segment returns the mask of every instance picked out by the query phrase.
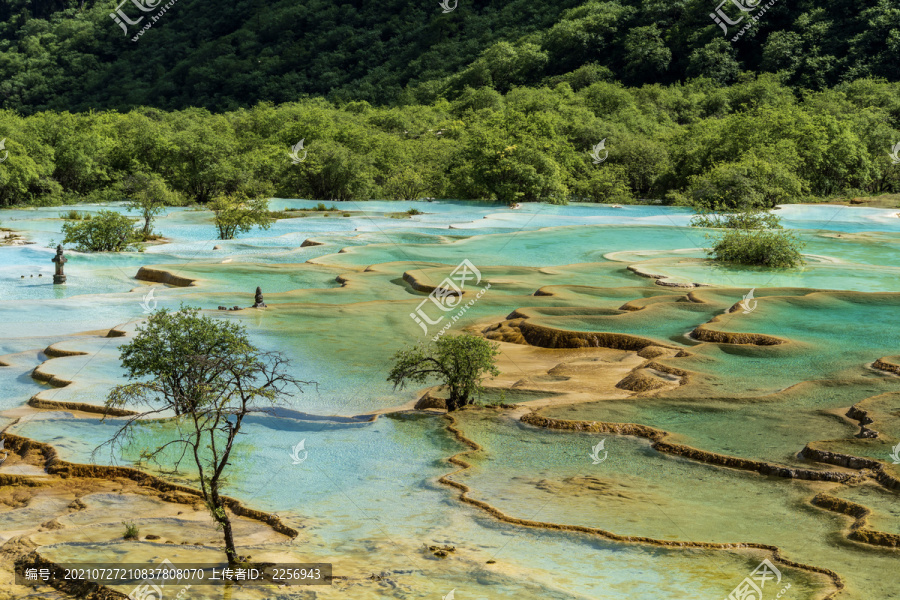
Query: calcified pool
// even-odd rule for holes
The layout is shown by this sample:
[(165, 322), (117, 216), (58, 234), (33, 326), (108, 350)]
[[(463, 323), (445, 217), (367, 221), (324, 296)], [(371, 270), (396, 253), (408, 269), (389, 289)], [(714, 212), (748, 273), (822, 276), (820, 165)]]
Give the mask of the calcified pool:
[[(135, 465), (141, 449), (167, 437), (167, 422), (148, 425), (124, 454), (93, 453), (117, 425), (59, 403), (101, 404), (110, 387), (123, 380), (117, 354), (149, 308), (193, 305), (244, 324), (259, 347), (286, 353), (300, 379), (317, 381), (276, 416), (254, 416), (239, 447), (227, 492), (253, 508), (277, 514), (301, 534), (290, 542), (250, 541), (254, 554), (304, 562), (331, 562), (345, 584), (315, 590), (321, 598), (440, 598), (455, 590), (456, 598), (601, 598), (724, 599), (765, 558), (774, 559), (783, 580), (767, 586), (762, 597), (801, 600), (828, 597), (864, 600), (891, 598), (900, 584), (897, 513), (899, 471), (890, 455), (900, 436), (900, 275), (900, 221), (895, 211), (826, 205), (781, 207), (780, 216), (806, 240), (807, 267), (777, 272), (715, 266), (704, 259), (705, 232), (688, 227), (688, 210), (655, 206), (529, 205), (513, 212), (499, 205), (461, 202), (372, 202), (339, 204), (351, 216), (303, 214), (317, 202), (273, 199), (272, 209), (296, 208), (299, 216), (228, 242), (218, 241), (207, 212), (171, 209), (154, 224), (167, 242), (116, 255), (68, 252), (67, 285), (52, 285), (52, 240), (60, 240), (60, 209), (1, 211), (0, 220), (34, 244), (0, 248), (0, 424), (6, 432), (52, 445), (64, 462)], [(501, 371), (483, 402), (506, 405), (460, 412), (453, 427), (443, 415), (408, 410), (422, 390), (394, 391), (385, 380), (393, 351), (429, 336), (410, 316), (427, 296), (415, 288), (438, 284), (465, 259), (491, 287), (451, 326), (501, 341)], [(110, 541), (101, 524), (69, 516), (33, 541), (49, 560), (145, 562), (212, 555), (207, 547)], [(86, 496), (87, 514), (130, 510), (174, 539), (178, 528), (135, 497)], [(0, 537), (8, 538), (58, 509), (49, 499), (0, 509)], [(279, 590), (192, 589), (190, 598), (309, 597)], [(217, 306), (251, 306), (256, 285), (262, 287), (268, 309), (221, 312)], [(192, 286), (173, 286), (134, 278), (143, 268)], [(861, 410), (879, 437), (857, 438)], [(842, 509), (841, 501), (869, 509), (866, 523)], [(423, 548), (451, 544), (457, 551), (441, 560)], [(304, 439), (308, 458), (295, 465), (289, 450)], [(735, 307), (753, 287), (755, 303)], [(396, 219), (410, 207), (424, 214)], [(80, 212), (122, 207), (78, 206)], [(174, 479), (190, 486), (190, 472)]]

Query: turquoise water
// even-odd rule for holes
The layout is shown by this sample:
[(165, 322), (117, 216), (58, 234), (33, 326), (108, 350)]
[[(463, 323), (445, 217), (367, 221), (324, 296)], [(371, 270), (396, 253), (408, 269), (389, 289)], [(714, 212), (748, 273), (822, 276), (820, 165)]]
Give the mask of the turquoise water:
[[(50, 240), (60, 240), (60, 209), (0, 211), (1, 221), (35, 243), (0, 250), (0, 359), (11, 365), (0, 369), (0, 424), (35, 394), (50, 400), (101, 403), (110, 387), (123, 381), (117, 354), (128, 338), (106, 338), (106, 330), (117, 326), (131, 334), (150, 308), (190, 304), (245, 325), (256, 345), (288, 355), (298, 377), (319, 382), (292, 398), (290, 411), (249, 420), (228, 492), (252, 506), (276, 512), (302, 528), (310, 546), (321, 556), (403, 571), (418, 587), (374, 597), (438, 597), (455, 587), (460, 598), (718, 598), (726, 595), (757, 563), (740, 553), (665, 550), (502, 524), (454, 498), (458, 493), (435, 482), (453, 468), (443, 459), (462, 450), (438, 416), (350, 419), (412, 401), (418, 389), (396, 391), (384, 380), (395, 350), (430, 337), (409, 317), (426, 297), (403, 279), (404, 273), (436, 286), (465, 258), (491, 287), (450, 329), (455, 332), (499, 322), (516, 309), (529, 309), (536, 323), (563, 330), (629, 333), (686, 349), (691, 356), (658, 360), (691, 373), (688, 383), (657, 396), (604, 399), (548, 411), (559, 418), (645, 423), (672, 432), (675, 440), (714, 452), (814, 469), (795, 454), (810, 440), (852, 440), (856, 427), (839, 416), (850, 404), (897, 389), (897, 379), (866, 367), (880, 356), (900, 354), (895, 327), (900, 301), (900, 290), (900, 221), (895, 211), (831, 206), (785, 206), (779, 214), (808, 241), (809, 266), (786, 273), (715, 267), (702, 261), (705, 232), (688, 228), (689, 210), (657, 206), (527, 205), (517, 212), (496, 204), (440, 201), (337, 203), (354, 216), (288, 218), (230, 241), (217, 241), (208, 212), (171, 208), (154, 226), (167, 239), (142, 251), (112, 255), (68, 252), (67, 285), (53, 286)], [(660, 455), (644, 440), (610, 438), (611, 457), (602, 472), (585, 470), (594, 436), (551, 433), (518, 426), (511, 419), (470, 417), (462, 425), (486, 449), (471, 472), (454, 477), (473, 486), (473, 495), (516, 517), (599, 527), (623, 534), (713, 542), (755, 541), (783, 546), (791, 559), (835, 569), (849, 581), (843, 599), (885, 597), (899, 583), (893, 555), (840, 541), (843, 518), (808, 506), (819, 484), (773, 480)], [(67, 461), (132, 464), (140, 448), (91, 456), (117, 425), (56, 411), (28, 415), (12, 431), (53, 444)], [(750, 314), (729, 313), (708, 327), (724, 331), (768, 334), (790, 341), (787, 345), (758, 347), (698, 343), (687, 334), (739, 302), (753, 286), (758, 305)], [(87, 354), (46, 361), (40, 369), (74, 384), (58, 389), (37, 383), (28, 376), (51, 344)], [(197, 286), (177, 288), (134, 280), (140, 266), (153, 266), (197, 281)], [(445, 565), (422, 559), (421, 544), (452, 543), (465, 549), (465, 558)], [(627, 266), (712, 286), (690, 290), (661, 287), (627, 270)], [(792, 599), (812, 598), (825, 584), (794, 571)], [(885, 437), (858, 453), (877, 456), (897, 433), (896, 414), (886, 407)], [(256, 286), (262, 287), (269, 310), (215, 311), (217, 306), (250, 306)], [(272, 209), (310, 208), (318, 202), (284, 199), (271, 201)], [(309, 460), (293, 465), (288, 450), (303, 439)], [(883, 516), (896, 494), (869, 495)], [(414, 207), (426, 214), (400, 219), (388, 215)], [(863, 292), (844, 295), (775, 286)], [(142, 439), (148, 445), (166, 434), (162, 427)], [(504, 567), (499, 574), (484, 570), (490, 558)], [(325, 245), (299, 247), (308, 238)]]

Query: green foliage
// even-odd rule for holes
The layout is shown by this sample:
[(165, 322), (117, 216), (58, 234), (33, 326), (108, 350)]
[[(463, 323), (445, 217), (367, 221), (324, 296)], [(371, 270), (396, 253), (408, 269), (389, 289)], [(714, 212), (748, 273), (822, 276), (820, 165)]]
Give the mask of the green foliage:
[(788, 268), (802, 265), (804, 263), (801, 253), (803, 243), (793, 232), (781, 230), (763, 229), (730, 229), (722, 235), (708, 252), (710, 256), (719, 261), (776, 268)]
[(269, 228), (275, 220), (268, 210), (268, 203), (266, 197), (249, 198), (242, 194), (221, 194), (209, 203), (209, 208), (214, 214), (214, 222), (219, 234), (219, 240), (231, 240), (239, 233), (244, 233), (257, 226), (264, 230)]
[(70, 210), (64, 213), (61, 213), (61, 218), (65, 220), (90, 220), (92, 216), (90, 213), (73, 210)]
[(473, 396), (483, 392), (482, 380), (486, 375), (497, 376), (499, 372), (495, 365), (496, 358), (499, 354), (498, 345), (483, 338), (469, 335), (451, 336), (444, 335), (435, 342), (401, 350), (393, 356), (394, 364), (387, 378), (397, 388), (403, 389), (409, 383), (423, 384), (430, 379), (436, 379), (448, 388), (449, 396), (447, 403), (448, 411), (453, 411), (474, 402)]
[(412, 216), (424, 214), (423, 212), (417, 209), (413, 208), (411, 208), (406, 211), (408, 215)]
[[(697, 77), (730, 84), (743, 73), (777, 72), (791, 88), (821, 90), (863, 76), (900, 81), (896, 56), (900, 25), (893, 4), (866, 0), (853, 10), (834, 0), (814, 4), (784, 3), (765, 13), (751, 32), (753, 43), (740, 49), (733, 39), (741, 25), (724, 32), (708, 17), (712, 7), (703, 3), (648, 4), (639, 0), (567, 0), (538, 4), (525, 0), (472, 4), (448, 15), (418, 0), (340, 4), (319, 0), (220, 5), (206, 0), (175, 6), (134, 44), (135, 34), (148, 17), (132, 6), (122, 8), (133, 20), (143, 15), (145, 20), (124, 32), (109, 18), (110, 6), (93, 1), (36, 3), (7, 0), (0, 5), (0, 107), (25, 113), (103, 108), (131, 109), (149, 103), (170, 111), (197, 105), (220, 113), (250, 106), (260, 100), (281, 104), (309, 95), (329, 98), (360, 115), (382, 104), (430, 104), (442, 98), (453, 101), (470, 90), (490, 88), (504, 93), (515, 87), (566, 81), (576, 91), (600, 81), (622, 81), (632, 85), (678, 82)], [(48, 115), (65, 144), (55, 177), (81, 194), (110, 181), (113, 175), (101, 166), (119, 129), (111, 127), (95, 135), (72, 128), (70, 118)], [(180, 144), (167, 148), (186, 161), (199, 148), (216, 142), (187, 125)], [(203, 175), (207, 186), (217, 186), (212, 174), (231, 175), (220, 169), (233, 149), (225, 147), (218, 157), (187, 167), (193, 176)], [(196, 189), (206, 202), (217, 191)], [(19, 179), (27, 186), (38, 172)], [(140, 144), (157, 153), (166, 147)], [(732, 19), (742, 14), (729, 4)], [(146, 52), (145, 44), (166, 52)]]
[[(286, 400), (289, 386), (300, 388), (302, 383), (288, 373), (286, 360), (279, 354), (259, 351), (248, 342), (245, 329), (239, 324), (201, 316), (198, 309), (182, 306), (178, 312), (171, 313), (163, 309), (150, 314), (147, 323), (121, 351), (122, 364), (131, 382), (113, 387), (106, 400), (106, 407), (147, 406), (146, 410), (130, 416), (107, 443), (113, 452), (134, 441), (135, 428), (144, 431), (155, 424), (150, 420), (175, 414), (175, 423), (165, 429), (167, 436), (153, 448), (141, 451), (141, 457), (156, 462), (165, 472), (176, 472), (184, 459), (193, 461), (202, 497), (223, 534), (227, 562), (234, 565), (238, 560), (230, 517), (225, 509), (227, 500), (222, 495), (228, 467), (245, 417), (252, 412), (261, 412)], [(172, 463), (161, 461), (171, 456)]]
[(738, 162), (721, 163), (702, 175), (692, 178), (688, 191), (696, 207), (710, 209), (772, 208), (778, 204), (788, 202), (800, 195), (802, 190), (801, 180), (784, 165), (755, 158), (755, 157)]
[(128, 540), (137, 540), (139, 537), (139, 529), (135, 523), (123, 521), (122, 524), (125, 528), (125, 531), (123, 535), (123, 539)]
[[(601, 75), (579, 82), (563, 74), (549, 78), (555, 87), (515, 87), (504, 95), (489, 87), (465, 86), (453, 102), (437, 98), (430, 104), (381, 107), (361, 102), (335, 104), (317, 98), (275, 106), (266, 103), (217, 115), (201, 109), (167, 112), (144, 107), (130, 112), (41, 113), (25, 117), (0, 110), (0, 140), (5, 135), (9, 158), (0, 164), (0, 206), (17, 204), (56, 205), (78, 201), (103, 202), (127, 199), (155, 210), (162, 204), (208, 203), (217, 196), (306, 198), (330, 202), (340, 200), (447, 198), (564, 203), (572, 199), (612, 202), (676, 198), (689, 205), (762, 208), (811, 198), (900, 192), (900, 171), (886, 155), (900, 137), (900, 84), (864, 78), (798, 97), (777, 76), (741, 74), (727, 87), (710, 77), (668, 86), (655, 84), (630, 89)], [(606, 9), (592, 3), (579, 13), (582, 27), (607, 27)], [(599, 166), (590, 162), (590, 149), (605, 138), (609, 157)], [(294, 165), (287, 152), (303, 138), (305, 159)], [(89, 154), (71, 150), (81, 136), (91, 140)], [(148, 220), (142, 209), (144, 230), (153, 229)]]
[(138, 232), (134, 228), (134, 222), (129, 218), (115, 211), (101, 210), (92, 218), (75, 223), (69, 222), (62, 224), (62, 233), (64, 234), (63, 245), (72, 245), (78, 250), (87, 252), (100, 251), (120, 252), (135, 249), (139, 240)]
[(606, 165), (591, 170), (589, 175), (578, 180), (573, 190), (575, 196), (578, 200), (605, 203), (630, 203), (635, 201), (627, 182), (625, 168), (613, 165)]
[(718, 206), (716, 210), (702, 210), (691, 219), (691, 226), (709, 228), (738, 229), (781, 229), (780, 219), (770, 211), (752, 209), (730, 212)]
[(144, 221), (142, 233), (145, 240), (152, 235), (152, 221), (155, 216), (164, 210), (165, 206), (183, 206), (184, 200), (181, 194), (170, 189), (168, 185), (162, 177), (154, 173), (136, 173), (127, 177), (122, 187), (125, 195), (131, 199), (128, 205), (129, 210), (139, 212)]
[(215, 385), (213, 378), (221, 375), (212, 369), (196, 368), (195, 357), (213, 355), (232, 356), (247, 351), (251, 346), (243, 327), (235, 322), (217, 320), (201, 315), (198, 309), (182, 306), (178, 313), (161, 309), (151, 314), (143, 325), (138, 326), (134, 338), (120, 349), (120, 361), (129, 379), (149, 378), (156, 381), (165, 396), (170, 398), (175, 414), (187, 413), (202, 401), (204, 392)]

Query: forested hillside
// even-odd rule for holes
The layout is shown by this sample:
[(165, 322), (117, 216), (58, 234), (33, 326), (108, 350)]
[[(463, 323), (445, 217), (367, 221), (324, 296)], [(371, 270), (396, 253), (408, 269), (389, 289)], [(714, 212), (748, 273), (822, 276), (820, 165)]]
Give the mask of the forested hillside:
[[(429, 105), (377, 107), (361, 100), (338, 107), (321, 98), (274, 106), (267, 104), (217, 114), (198, 108), (167, 112), (152, 108), (84, 113), (46, 112), (24, 117), (0, 110), (0, 138), (6, 138), (7, 159), (0, 166), (0, 206), (23, 202), (41, 204), (84, 200), (120, 200), (124, 196), (121, 185), (131, 174), (155, 173), (191, 201), (205, 202), (222, 193), (344, 200), (379, 198), (412, 199), (427, 197), (563, 202), (574, 200), (625, 202), (635, 198), (654, 198), (672, 202), (745, 202), (764, 206), (844, 193), (900, 192), (900, 167), (887, 155), (900, 136), (900, 84), (863, 79), (799, 98), (770, 74), (728, 86), (700, 79), (686, 85), (628, 87), (599, 81), (575, 92), (567, 82), (544, 88), (517, 88), (504, 95), (488, 88), (467, 91), (454, 101), (440, 100)], [(305, 144), (296, 164), (287, 153), (301, 138)], [(598, 165), (589, 152), (602, 140), (606, 140)]]
[[(601, 1), (461, 0), (453, 12), (444, 13), (436, 0), (333, 1), (329, 0), (238, 0), (234, 2), (135, 0), (117, 6), (113, 0), (1, 0), (0, 5), (0, 107), (23, 112), (153, 106), (169, 110), (195, 106), (221, 111), (254, 105), (257, 101), (290, 102), (309, 96), (324, 96), (334, 101), (366, 100), (373, 104), (430, 103), (441, 96), (453, 100), (467, 87), (490, 87), (504, 93), (514, 86), (568, 81), (576, 90), (598, 81), (619, 81), (629, 86), (676, 82), (702, 75), (724, 85), (735, 81), (741, 71), (781, 73), (782, 81), (793, 88), (821, 89), (868, 76), (900, 81), (900, 9), (886, 0), (778, 0), (759, 17), (759, 23), (732, 43), (737, 25), (726, 34), (709, 16), (719, 6), (715, 0), (633, 0)], [(166, 12), (134, 42), (134, 35), (164, 6)], [(120, 26), (110, 16), (119, 6), (126, 18), (140, 23)], [(726, 9), (734, 20), (742, 14), (730, 3)], [(752, 7), (760, 1), (745, 0)]]

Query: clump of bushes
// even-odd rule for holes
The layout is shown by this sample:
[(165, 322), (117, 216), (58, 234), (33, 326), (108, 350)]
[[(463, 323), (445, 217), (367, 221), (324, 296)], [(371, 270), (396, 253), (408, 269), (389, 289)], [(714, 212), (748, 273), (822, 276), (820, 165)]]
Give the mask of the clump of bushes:
[(117, 252), (135, 249), (141, 238), (140, 232), (135, 229), (133, 220), (115, 211), (101, 210), (93, 218), (79, 222), (67, 222), (62, 225), (62, 233), (64, 234), (63, 245), (73, 245), (77, 250), (86, 252), (97, 251), (108, 251)]
[(90, 220), (93, 216), (89, 213), (85, 213), (74, 210), (69, 210), (68, 212), (61, 214), (61, 218), (65, 220)]
[(134, 540), (138, 539), (139, 535), (139, 530), (136, 524), (132, 522), (123, 521), (122, 523), (125, 527), (125, 532), (122, 539), (129, 540)]
[(719, 237), (713, 247), (707, 251), (710, 256), (719, 261), (776, 268), (790, 268), (804, 264), (801, 251), (804, 244), (794, 233), (778, 229), (730, 229)]
[(408, 215), (412, 216), (424, 214), (423, 212), (415, 208), (412, 208), (406, 211)]

